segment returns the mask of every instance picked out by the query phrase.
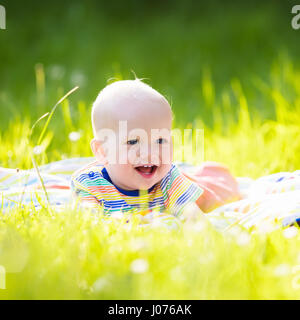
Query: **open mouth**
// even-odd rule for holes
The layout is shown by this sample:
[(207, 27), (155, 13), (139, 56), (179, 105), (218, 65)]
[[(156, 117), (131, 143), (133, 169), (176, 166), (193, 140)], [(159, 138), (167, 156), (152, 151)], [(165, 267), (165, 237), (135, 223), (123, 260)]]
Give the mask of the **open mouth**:
[(135, 167), (135, 170), (141, 175), (146, 178), (151, 178), (155, 173), (157, 169), (157, 166), (155, 165), (145, 165), (141, 166)]

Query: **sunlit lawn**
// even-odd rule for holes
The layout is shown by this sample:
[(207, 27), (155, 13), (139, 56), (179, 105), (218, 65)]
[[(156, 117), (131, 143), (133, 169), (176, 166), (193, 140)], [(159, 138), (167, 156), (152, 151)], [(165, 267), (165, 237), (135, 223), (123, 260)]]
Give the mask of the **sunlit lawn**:
[[(3, 80), (0, 87), (1, 119), (0, 146), (0, 167), (28, 169), (33, 167), (32, 155), (39, 165), (67, 158), (92, 156), (89, 143), (92, 136), (90, 119), (91, 103), (108, 78), (132, 78), (131, 66), (139, 77), (151, 77), (147, 82), (166, 95), (171, 102), (175, 115), (174, 128), (204, 128), (204, 160), (222, 161), (238, 176), (258, 177), (280, 171), (300, 170), (300, 71), (297, 58), (286, 49), (274, 54), (259, 45), (265, 41), (277, 48), (285, 41), (283, 24), (275, 24), (276, 32), (270, 33), (281, 9), (253, 11), (245, 18), (232, 9), (224, 19), (215, 19), (215, 25), (209, 25), (209, 17), (198, 20), (194, 17), (182, 25), (174, 12), (162, 19), (160, 15), (145, 19), (138, 29), (134, 28), (137, 17), (122, 26), (115, 23), (108, 26), (109, 16), (98, 20), (90, 18), (90, 24), (76, 23), (84, 20), (86, 14), (78, 2), (66, 17), (67, 39), (59, 34), (60, 20), (49, 30), (47, 22), (52, 21), (51, 15), (35, 19), (42, 36), (35, 39), (39, 45), (24, 53), (24, 60), (18, 61), (18, 53), (22, 47), (29, 48), (27, 41), (36, 31), (29, 22), (25, 33), (18, 44), (9, 40), (11, 35), (18, 36), (20, 32), (16, 17), (5, 35), (6, 47), (0, 54)], [(39, 211), (29, 207), (22, 209), (17, 207), (0, 215), (0, 263), (6, 267), (6, 290), (0, 290), (0, 298), (15, 299), (220, 299), (273, 299), (300, 298), (300, 267), (299, 232), (279, 230), (266, 234), (235, 229), (223, 234), (213, 229), (204, 219), (171, 232), (165, 228), (140, 228), (136, 220), (128, 224), (119, 219), (103, 219), (101, 215), (67, 208), (63, 211), (49, 210), (45, 202), (45, 208)], [(40, 142), (39, 138), (49, 115), (44, 116), (31, 133), (31, 128), (38, 118), (49, 112), (58, 100), (77, 84), (80, 88), (58, 105)], [(183, 160), (180, 147), (176, 146), (175, 159), (198, 165), (201, 160), (188, 153)], [(94, 41), (98, 36), (106, 41), (105, 49)], [(82, 60), (83, 70), (76, 69)], [(219, 9), (215, 17), (223, 17)], [(129, 42), (128, 34), (132, 35), (133, 42)], [(38, 144), (41, 152), (34, 152)], [(52, 62), (57, 55), (57, 64)]]
[[(136, 223), (126, 224), (118, 220), (102, 220), (101, 216), (86, 212), (78, 212), (67, 209), (63, 212), (43, 210), (36, 212), (33, 208), (12, 210), (2, 215), (0, 232), (2, 259), (7, 266), (7, 289), (0, 292), (2, 298), (90, 298), (159, 299), (163, 298), (200, 299), (239, 298), (245, 299), (276, 298), (299, 298), (297, 267), (300, 262), (299, 233), (290, 238), (280, 230), (267, 235), (255, 234), (248, 235), (247, 231), (235, 230), (230, 233), (222, 234), (214, 230), (201, 220), (191, 226), (184, 226), (180, 231), (169, 231), (163, 228), (139, 228)], [(194, 124), (205, 130), (205, 159), (225, 162), (236, 175), (254, 177), (279, 171), (296, 170), (299, 166), (300, 79), (298, 70), (286, 67), (280, 76), (294, 93), (294, 101), (288, 102), (280, 91), (270, 83), (259, 83), (277, 112), (276, 120), (263, 121), (253, 113), (249, 118), (247, 100), (238, 81), (232, 83), (232, 91), (224, 93), (224, 103), (214, 115), (215, 126), (210, 130), (200, 118)], [(59, 143), (55, 140), (58, 133), (51, 122), (41, 143), (44, 151), (35, 157), (39, 164), (74, 156), (90, 156), (89, 141), (91, 134), (89, 119), (90, 109), (82, 102), (73, 111), (66, 99), (54, 113), (53, 118), (62, 116), (65, 124), (63, 132), (57, 138), (63, 137), (64, 143)], [(36, 135), (30, 136), (30, 129), (35, 119), (28, 118), (24, 121), (19, 119), (10, 123), (9, 129), (1, 133), (1, 160), (4, 166), (32, 167), (31, 156), (45, 122), (46, 117), (35, 127)], [(80, 113), (81, 123), (73, 123), (70, 114), (75, 111)], [(239, 118), (233, 119), (230, 115), (230, 108), (239, 107)], [(78, 141), (72, 141), (69, 137), (70, 132), (80, 132), (81, 136)], [(198, 164), (191, 154), (185, 160)], [(236, 96), (233, 103), (229, 98), (232, 93)]]

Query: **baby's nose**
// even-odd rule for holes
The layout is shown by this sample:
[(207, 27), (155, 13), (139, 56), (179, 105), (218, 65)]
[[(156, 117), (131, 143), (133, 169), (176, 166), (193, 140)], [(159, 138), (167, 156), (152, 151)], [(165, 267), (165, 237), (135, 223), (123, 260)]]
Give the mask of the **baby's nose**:
[(159, 152), (158, 152), (149, 146), (149, 147), (140, 149), (140, 153), (139, 160), (141, 164), (148, 164), (159, 165)]

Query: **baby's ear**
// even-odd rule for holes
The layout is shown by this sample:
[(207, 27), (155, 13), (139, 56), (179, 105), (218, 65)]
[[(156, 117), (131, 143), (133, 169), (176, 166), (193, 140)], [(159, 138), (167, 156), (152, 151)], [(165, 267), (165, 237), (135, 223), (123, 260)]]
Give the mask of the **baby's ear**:
[(100, 141), (96, 140), (98, 139), (93, 138), (90, 143), (91, 148), (94, 155), (99, 162), (103, 164), (106, 164), (107, 160), (102, 146)]

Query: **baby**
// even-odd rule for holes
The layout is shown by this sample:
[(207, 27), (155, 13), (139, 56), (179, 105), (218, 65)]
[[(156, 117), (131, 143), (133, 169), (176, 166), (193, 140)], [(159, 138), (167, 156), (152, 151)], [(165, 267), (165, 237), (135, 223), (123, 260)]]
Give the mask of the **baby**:
[(115, 82), (105, 87), (98, 96), (92, 108), (92, 122), (94, 137), (91, 142), (91, 147), (96, 159), (93, 163), (75, 172), (72, 177), (72, 190), (79, 202), (97, 208), (102, 208), (104, 213), (109, 214), (116, 212), (134, 212), (144, 215), (152, 211), (165, 212), (179, 218), (187, 207), (191, 205), (205, 212), (228, 201), (238, 198), (237, 183), (226, 167), (215, 163), (207, 163), (203, 165), (195, 176), (191, 177), (179, 170), (177, 166), (172, 163), (173, 149), (171, 131), (173, 118), (171, 108), (167, 100), (159, 93), (148, 85), (137, 79)]

